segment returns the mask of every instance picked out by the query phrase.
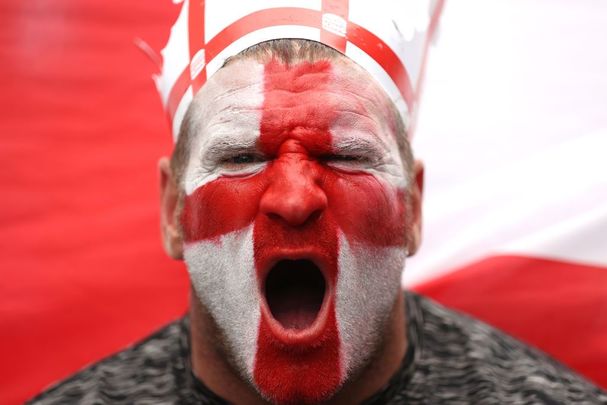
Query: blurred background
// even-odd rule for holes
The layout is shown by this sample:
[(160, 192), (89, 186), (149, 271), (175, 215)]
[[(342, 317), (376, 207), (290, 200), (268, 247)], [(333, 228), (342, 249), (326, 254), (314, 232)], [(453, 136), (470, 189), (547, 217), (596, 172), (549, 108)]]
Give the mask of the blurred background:
[[(549, 353), (607, 389), (607, 100), (607, 2), (599, 0), (447, 0), (435, 48), (431, 50), (414, 146), (415, 154), (426, 163), (424, 238), (419, 254), (407, 263), (403, 284), (480, 318)], [(156, 161), (172, 149), (169, 127), (151, 78), (156, 68), (134, 44), (141, 37), (156, 51), (163, 47), (179, 9), (169, 1), (136, 1), (3, 0), (0, 4), (0, 180), (0, 404), (18, 404), (50, 384), (122, 348), (185, 313), (189, 286), (183, 264), (169, 260), (162, 251), (159, 236)]]

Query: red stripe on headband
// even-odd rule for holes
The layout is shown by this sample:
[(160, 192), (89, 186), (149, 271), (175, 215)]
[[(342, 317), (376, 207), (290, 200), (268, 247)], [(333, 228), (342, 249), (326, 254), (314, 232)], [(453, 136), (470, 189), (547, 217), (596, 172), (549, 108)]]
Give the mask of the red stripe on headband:
[(302, 8), (274, 8), (255, 12), (241, 18), (222, 30), (207, 43), (206, 50), (209, 60), (211, 60), (232, 43), (244, 36), (258, 30), (270, 27), (285, 25), (291, 25), (306, 26), (314, 28), (319, 28), (321, 24), (319, 11)]
[(202, 0), (192, 0), (189, 2), (188, 17), (189, 49), (190, 53), (190, 60), (199, 50), (204, 48), (204, 5)]
[[(320, 42), (328, 45), (345, 54), (347, 41), (346, 36), (346, 30), (349, 11), (349, 0), (322, 0), (322, 16)], [(343, 28), (341, 25), (343, 22)]]
[[(252, 13), (236, 21), (221, 31), (205, 45), (206, 61), (213, 60), (219, 53), (236, 40), (252, 32), (265, 28), (283, 25), (291, 25), (306, 26), (321, 29), (321, 39), (322, 37), (322, 12), (303, 8), (273, 8)], [(414, 96), (407, 70), (399, 58), (384, 41), (363, 27), (348, 21), (346, 38), (372, 58), (386, 71), (399, 90), (409, 109), (413, 106)], [(177, 102), (171, 103), (167, 106), (169, 116), (173, 118), (180, 99), (185, 93), (189, 85), (185, 85), (181, 80), (185, 80), (183, 72), (170, 92), (169, 101), (178, 98)], [(347, 4), (343, 3), (336, 10), (341, 13), (347, 12)], [(199, 88), (193, 88), (195, 94)], [(331, 46), (331, 42), (326, 44)]]
[(408, 73), (405, 67), (396, 53), (390, 48), (377, 36), (363, 27), (349, 21), (347, 33), (348, 40), (362, 50), (379, 64), (385, 70), (397, 87), (408, 107), (410, 111), (413, 106), (414, 97)]
[(207, 59), (204, 52), (205, 46), (204, 24), (205, 18), (204, 12), (205, 8), (204, 0), (190, 0), (189, 4), (188, 15), (189, 48), (190, 64), (190, 73), (192, 81), (193, 92), (195, 95), (206, 80), (206, 70), (205, 68)]
[(167, 108), (169, 119), (172, 125), (175, 114), (181, 100), (191, 84), (190, 71), (189, 67), (186, 67), (177, 79), (175, 83), (170, 91), (167, 102)]

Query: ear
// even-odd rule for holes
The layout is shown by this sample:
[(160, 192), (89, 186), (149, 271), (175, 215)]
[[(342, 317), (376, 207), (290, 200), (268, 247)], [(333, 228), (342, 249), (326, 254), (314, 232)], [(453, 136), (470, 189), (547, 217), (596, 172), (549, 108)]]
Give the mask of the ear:
[(410, 218), (411, 222), (409, 230), (410, 234), (407, 246), (408, 255), (410, 256), (414, 255), (417, 251), (421, 242), (422, 222), (422, 199), (424, 180), (424, 163), (416, 159), (413, 166), (414, 176), (413, 178), (414, 182), (410, 187), (410, 205), (411, 213)]
[(178, 219), (176, 216), (176, 210), (178, 206), (179, 198), (179, 189), (170, 167), (170, 163), (168, 157), (164, 157), (159, 160), (158, 167), (160, 178), (160, 217), (161, 231), (164, 248), (166, 252), (172, 259), (183, 260), (183, 241), (178, 226)]

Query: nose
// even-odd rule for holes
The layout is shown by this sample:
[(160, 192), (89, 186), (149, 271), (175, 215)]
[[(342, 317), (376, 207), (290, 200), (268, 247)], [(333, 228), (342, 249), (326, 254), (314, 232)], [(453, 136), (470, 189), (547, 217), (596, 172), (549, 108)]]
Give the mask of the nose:
[(294, 159), (287, 159), (275, 163), (271, 175), (272, 180), (262, 197), (260, 203), (260, 210), (272, 219), (282, 220), (290, 226), (300, 226), (319, 217), (327, 206), (327, 196), (318, 184), (321, 174), (315, 164), (311, 161)]

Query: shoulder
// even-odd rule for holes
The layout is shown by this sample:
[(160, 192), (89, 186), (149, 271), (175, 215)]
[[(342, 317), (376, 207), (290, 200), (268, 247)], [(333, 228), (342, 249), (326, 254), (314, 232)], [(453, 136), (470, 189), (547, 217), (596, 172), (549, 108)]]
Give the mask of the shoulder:
[(34, 404), (97, 403), (132, 403), (132, 398), (145, 398), (151, 400), (175, 389), (177, 383), (175, 369), (183, 369), (184, 353), (187, 349), (187, 337), (183, 330), (187, 327), (187, 319), (181, 319), (170, 324), (138, 343), (112, 356), (91, 365), (65, 380), (54, 385), (27, 403)]
[[(476, 319), (446, 308), (427, 298), (408, 291), (407, 302), (418, 321), (417, 325), (419, 350), (416, 354), (416, 369), (409, 389), (435, 397), (439, 402), (448, 398), (465, 398), (464, 402), (493, 403), (529, 402), (534, 403), (576, 403), (607, 404), (607, 394), (548, 355)], [(431, 387), (431, 392), (425, 392), (427, 387)]]

